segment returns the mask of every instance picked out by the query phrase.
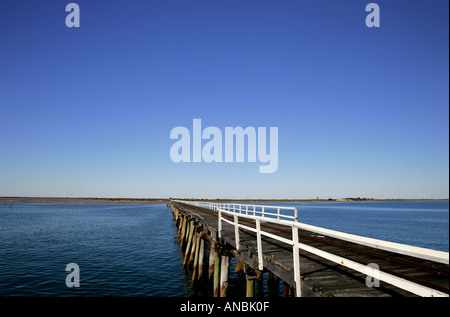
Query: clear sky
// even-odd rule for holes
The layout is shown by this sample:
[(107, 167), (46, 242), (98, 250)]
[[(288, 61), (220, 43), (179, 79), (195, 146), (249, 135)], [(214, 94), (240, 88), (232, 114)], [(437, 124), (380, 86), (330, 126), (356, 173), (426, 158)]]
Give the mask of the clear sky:
[[(357, 0), (165, 0), (117, 1), (77, 0), (80, 10), (80, 28), (68, 28), (65, 23), (67, 1), (47, 1), (1, 0), (0, 5), (0, 196), (126, 197), (267, 198), (330, 198), (353, 197), (394, 198), (449, 198), (449, 2), (445, 0), (403, 0), (375, 1), (380, 7), (380, 28), (368, 28), (365, 23), (367, 1)], [(174, 127), (183, 126), (191, 130), (193, 118), (201, 118), (203, 127), (278, 127), (278, 170), (271, 174), (259, 174), (259, 163), (173, 163), (169, 154), (173, 142), (168, 136)]]

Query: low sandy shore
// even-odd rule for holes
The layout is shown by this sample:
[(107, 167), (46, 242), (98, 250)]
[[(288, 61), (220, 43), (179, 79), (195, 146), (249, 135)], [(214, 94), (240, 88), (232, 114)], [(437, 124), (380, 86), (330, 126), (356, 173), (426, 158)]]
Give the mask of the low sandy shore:
[(119, 198), (50, 198), (42, 197), (44, 198), (36, 197), (0, 197), (0, 202), (4, 201), (11, 202), (116, 202), (149, 203), (164, 203), (170, 201), (167, 199), (141, 199)]
[[(107, 202), (140, 203), (167, 203), (171, 200), (163, 198), (141, 198), (143, 199), (135, 198), (70, 198), (48, 197), (0, 197), (0, 202), (4, 201), (7, 202), (91, 202)], [(366, 202), (387, 201), (385, 202), (394, 201), (448, 201), (448, 199), (378, 199), (362, 200), (340, 199), (335, 200), (315, 199), (284, 199), (279, 200), (275, 199), (271, 200), (260, 199), (248, 200), (233, 199), (207, 200), (205, 199), (200, 201), (209, 202), (229, 202), (253, 204), (260, 203), (291, 203), (314, 202)]]

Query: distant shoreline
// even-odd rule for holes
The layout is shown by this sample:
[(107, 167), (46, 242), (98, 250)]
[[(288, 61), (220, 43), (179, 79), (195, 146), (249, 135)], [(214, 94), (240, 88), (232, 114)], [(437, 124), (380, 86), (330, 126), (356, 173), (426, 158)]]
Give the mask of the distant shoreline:
[[(171, 200), (167, 198), (87, 198), (79, 197), (81, 198), (59, 197), (0, 197), (0, 202), (4, 201), (7, 202), (103, 202), (136, 203), (167, 203)], [(196, 199), (205, 202), (224, 202), (247, 203), (291, 203), (314, 202), (378, 202), (409, 201), (449, 201), (449, 199), (373, 199), (366, 199), (353, 198), (349, 199), (272, 199)], [(186, 200), (197, 200), (195, 199), (183, 199)]]
[(47, 197), (0, 197), (0, 201), (15, 202), (130, 202), (139, 203), (137, 202), (146, 203), (163, 203), (170, 201), (167, 199), (145, 199), (123, 198), (69, 198)]

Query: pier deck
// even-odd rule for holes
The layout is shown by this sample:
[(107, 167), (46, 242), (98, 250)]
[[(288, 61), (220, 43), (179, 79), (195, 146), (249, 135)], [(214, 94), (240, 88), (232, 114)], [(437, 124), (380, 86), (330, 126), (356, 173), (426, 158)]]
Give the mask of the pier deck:
[[(227, 222), (222, 222), (219, 235), (218, 216), (217, 211), (179, 202), (172, 202), (173, 206), (182, 213), (202, 226), (203, 230), (215, 241), (222, 244), (233, 252), (234, 256), (255, 269), (263, 271), (269, 271), (276, 275), (290, 285), (295, 285), (293, 253), (292, 246), (266, 236), (260, 237), (262, 253), (262, 265), (259, 264), (256, 222), (250, 219), (239, 219), (240, 223), (255, 230), (239, 229), (239, 247), (237, 247), (235, 226)], [(298, 229), (298, 240), (307, 245), (364, 265), (376, 265), (382, 271), (402, 279), (426, 286), (438, 291), (445, 295), (449, 293), (449, 264), (441, 263), (386, 251), (346, 241), (315, 232)], [(377, 281), (373, 278), (347, 267), (345, 263), (335, 263), (315, 254), (300, 249), (299, 258), (302, 296), (321, 296), (330, 297), (347, 296), (360, 297), (418, 296), (411, 292), (382, 281)], [(259, 225), (266, 232), (288, 239), (292, 239), (292, 232), (285, 227), (277, 224), (261, 221)], [(221, 216), (233, 222), (233, 217), (228, 215)], [(368, 288), (366, 281), (376, 286)]]

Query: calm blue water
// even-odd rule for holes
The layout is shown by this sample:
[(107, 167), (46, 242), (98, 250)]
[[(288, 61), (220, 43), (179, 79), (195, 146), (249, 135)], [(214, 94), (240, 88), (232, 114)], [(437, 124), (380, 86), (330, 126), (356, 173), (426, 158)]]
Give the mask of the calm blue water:
[[(0, 202), (0, 296), (141, 296), (178, 297), (197, 296), (190, 282), (190, 274), (182, 269), (183, 254), (180, 250), (175, 227), (168, 207), (164, 204), (126, 203), (96, 203)], [(356, 234), (445, 251), (449, 250), (449, 202), (353, 202), (349, 203), (310, 203), (288, 204), (299, 208), (300, 222)], [(80, 268), (80, 288), (67, 288), (64, 282), (68, 273), (64, 270), (68, 263), (77, 263)], [(236, 294), (245, 291), (242, 283), (230, 269), (230, 290)]]
[[(79, 296), (187, 296), (190, 286), (180, 265), (181, 256), (177, 241), (174, 237), (176, 233), (168, 207), (164, 204), (118, 203), (14, 203), (0, 202), (0, 295)], [(80, 288), (67, 288), (64, 281), (69, 273), (64, 269), (68, 263), (78, 263), (80, 270)]]

